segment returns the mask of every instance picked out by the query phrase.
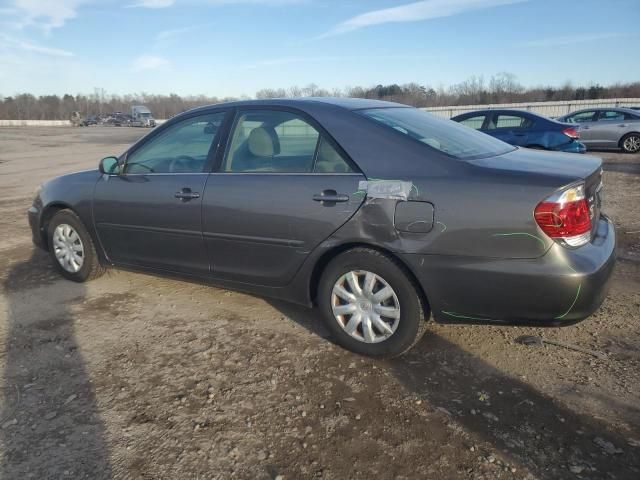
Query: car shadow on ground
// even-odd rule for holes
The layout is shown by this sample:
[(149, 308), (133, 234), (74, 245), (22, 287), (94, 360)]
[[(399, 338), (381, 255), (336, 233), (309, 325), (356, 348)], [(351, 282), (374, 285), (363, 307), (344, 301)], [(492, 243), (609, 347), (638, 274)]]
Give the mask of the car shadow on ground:
[[(1, 423), (0, 440), (3, 445), (3, 456), (0, 468), (0, 478), (12, 479), (81, 478), (100, 479), (113, 477), (105, 437), (105, 427), (100, 417), (94, 391), (74, 333), (74, 316), (70, 305), (83, 299), (86, 293), (83, 285), (64, 280), (53, 270), (45, 253), (34, 250), (29, 259), (11, 264), (1, 290), (6, 300), (7, 337), (4, 347), (3, 408), (0, 414)], [(45, 298), (57, 298), (56, 302), (45, 302)]]
[[(470, 436), (470, 442), (487, 443), (495, 455), (526, 468), (538, 478), (547, 480), (573, 478), (604, 479), (640, 479), (640, 448), (629, 445), (629, 439), (640, 439), (640, 425), (632, 432), (617, 432), (605, 423), (591, 416), (576, 413), (521, 380), (508, 375), (428, 329), (427, 334), (410, 352), (399, 358), (377, 362), (378, 366), (387, 369), (407, 390), (427, 401), (428, 405), (448, 416), (452, 427), (459, 427)], [(286, 316), (313, 333), (328, 338), (328, 332), (322, 324), (318, 311), (269, 299), (270, 304)], [(544, 365), (532, 365), (531, 368), (544, 368)], [(457, 325), (450, 328), (465, 328)]]

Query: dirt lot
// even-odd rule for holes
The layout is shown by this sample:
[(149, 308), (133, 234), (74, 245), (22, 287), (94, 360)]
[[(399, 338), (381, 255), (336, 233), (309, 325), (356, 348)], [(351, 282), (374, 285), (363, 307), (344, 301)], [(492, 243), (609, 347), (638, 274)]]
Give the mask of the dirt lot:
[[(609, 298), (597, 314), (576, 326), (554, 329), (432, 325), (415, 351), (395, 361), (371, 361), (333, 346), (314, 312), (290, 305), (192, 283), (114, 270), (98, 280), (81, 286), (61, 279), (50, 267), (47, 255), (32, 248), (25, 214), (36, 186), (53, 175), (94, 167), (101, 157), (120, 152), (145, 131), (125, 128), (1, 128), (0, 135), (0, 364), (3, 374), (0, 417), (0, 479), (52, 478), (243, 479), (353, 478), (512, 479), (639, 479), (640, 467), (640, 156), (598, 152), (605, 160), (605, 208), (618, 226), (620, 259)], [(605, 360), (555, 346), (536, 347), (517, 344), (513, 339), (526, 333), (570, 342), (605, 354)]]

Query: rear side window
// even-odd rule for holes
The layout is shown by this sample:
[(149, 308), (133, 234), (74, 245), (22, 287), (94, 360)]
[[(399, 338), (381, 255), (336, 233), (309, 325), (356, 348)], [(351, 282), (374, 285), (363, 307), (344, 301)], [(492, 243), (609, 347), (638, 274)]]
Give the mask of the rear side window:
[(383, 108), (360, 110), (359, 113), (385, 126), (444, 153), (450, 156), (460, 159), (470, 159), (487, 157), (499, 155), (514, 150), (513, 146), (480, 132), (475, 131), (453, 121), (443, 119), (414, 108), (394, 107), (390, 108)]
[(231, 138), (231, 143), (222, 167), (222, 171), (240, 173), (351, 173), (353, 170), (339, 152), (310, 124), (294, 113), (282, 111), (253, 110), (241, 114), (237, 120)]
[(468, 127), (478, 130), (482, 128), (484, 121), (486, 117), (485, 115), (479, 115), (477, 116), (473, 116), (462, 120), (457, 123), (459, 123)]
[(533, 125), (533, 121), (523, 116), (517, 115), (511, 115), (499, 114), (496, 120), (496, 124), (495, 128), (502, 128), (521, 129), (529, 128)]
[(627, 112), (613, 111), (601, 111), (599, 119), (602, 120), (611, 120), (616, 121), (631, 120), (638, 119), (638, 117), (634, 115)]

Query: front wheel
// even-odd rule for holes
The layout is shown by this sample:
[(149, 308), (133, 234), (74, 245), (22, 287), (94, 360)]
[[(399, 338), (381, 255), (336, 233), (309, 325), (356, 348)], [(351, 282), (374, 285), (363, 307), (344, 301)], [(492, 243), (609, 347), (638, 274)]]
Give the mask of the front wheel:
[(317, 300), (327, 326), (338, 344), (359, 354), (377, 357), (395, 357), (408, 351), (422, 336), (426, 329), (425, 314), (419, 292), (406, 269), (393, 258), (375, 250), (364, 248), (357, 248), (345, 252), (334, 258), (327, 266), (320, 280)]
[(57, 212), (51, 220), (48, 226), (48, 245), (53, 264), (64, 277), (75, 282), (84, 282), (98, 277), (104, 273), (105, 269), (100, 264), (92, 239), (78, 216), (71, 210), (65, 209)]
[(627, 153), (635, 153), (640, 152), (640, 134), (636, 133), (631, 133), (626, 135), (621, 139), (620, 144), (623, 151)]

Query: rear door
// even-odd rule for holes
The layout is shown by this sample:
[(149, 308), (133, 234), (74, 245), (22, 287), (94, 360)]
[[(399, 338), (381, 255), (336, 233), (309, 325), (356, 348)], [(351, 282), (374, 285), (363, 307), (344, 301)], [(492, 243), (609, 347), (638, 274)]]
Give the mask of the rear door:
[(215, 152), (220, 136), (218, 132), (225, 116), (224, 112), (194, 115), (164, 128), (134, 148), (126, 157), (126, 161), (120, 173), (115, 175), (103, 175), (96, 185), (94, 196), (94, 219), (101, 244), (110, 259), (119, 264), (151, 268), (183, 273), (209, 274), (209, 262), (202, 235), (201, 213), (202, 197)]
[(365, 179), (336, 143), (311, 119), (296, 111), (288, 110), (250, 108), (238, 111), (228, 142), (226, 153), (220, 158), (218, 168), (209, 177), (203, 200), (203, 233), (212, 268), (212, 274), (216, 279), (272, 286), (280, 286), (288, 283), (313, 249), (342, 225), (356, 212), (364, 199), (357, 194), (359, 181)]
[(534, 124), (531, 120), (525, 116), (514, 113), (505, 114), (495, 113), (492, 122), (490, 122), (488, 131), (491, 135), (512, 145), (523, 146), (528, 145), (528, 130)]

